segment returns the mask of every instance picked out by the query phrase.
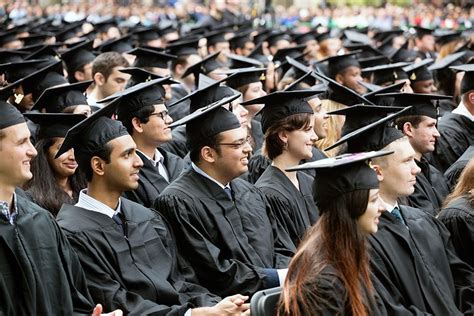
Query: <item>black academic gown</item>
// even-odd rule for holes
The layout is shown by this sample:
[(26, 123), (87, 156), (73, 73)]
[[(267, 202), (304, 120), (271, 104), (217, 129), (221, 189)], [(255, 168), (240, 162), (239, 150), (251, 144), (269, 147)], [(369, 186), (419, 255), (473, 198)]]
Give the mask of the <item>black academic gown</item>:
[(446, 227), (450, 231), (454, 247), (459, 257), (473, 267), (474, 267), (474, 254), (473, 250), (474, 240), (474, 204), (471, 203), (468, 196), (463, 196), (450, 202), (439, 214), (438, 218)]
[[(186, 101), (181, 102), (170, 107), (168, 107), (169, 115), (176, 121), (184, 117), (189, 114), (189, 108), (190, 104), (189, 100), (184, 100)], [(187, 95), (188, 91), (184, 88), (182, 84), (172, 84), (171, 87), (171, 91), (172, 99), (167, 103), (171, 104), (181, 99)]]
[(262, 148), (264, 140), (264, 136), (262, 130), (261, 123), (255, 119), (251, 119), (251, 128), (250, 130), (252, 139), (253, 139), (254, 144), (253, 148), (253, 152), (256, 152)]
[(299, 244), (308, 228), (312, 226), (316, 221), (318, 217), (318, 211), (313, 199), (312, 188), (313, 178), (302, 172), (297, 172), (297, 176), (299, 184), (299, 191), (295, 186), (281, 170), (274, 166), (270, 165), (254, 185), (264, 193), (275, 215), (278, 225), (278, 229), (284, 230), (283, 236), (290, 235), (292, 247), (296, 248)]
[(183, 160), (177, 156), (160, 149), (158, 149), (165, 159), (163, 163), (167, 171), (169, 179), (169, 183), (164, 177), (159, 174), (157, 167), (155, 167), (149, 159), (144, 156), (141, 152), (137, 151), (138, 156), (143, 160), (143, 166), (140, 170), (139, 175), (139, 185), (137, 189), (133, 191), (124, 192), (125, 197), (146, 207), (152, 207), (155, 200), (159, 195), (169, 184), (177, 178), (183, 169)]
[[(312, 148), (312, 157), (301, 162), (302, 163), (310, 162), (328, 158), (324, 153), (323, 151), (322, 151), (318, 148), (314, 146)], [(314, 178), (316, 177), (316, 170), (314, 169), (309, 169), (301, 171), (309, 175)]]
[(102, 304), (106, 310), (122, 309), (126, 314), (139, 315), (183, 315), (190, 308), (200, 306), (213, 306), (219, 299), (199, 285), (187, 282), (183, 277), (178, 266), (175, 243), (172, 234), (163, 218), (151, 210), (122, 197), (121, 211), (126, 220), (126, 238), (118, 225), (108, 215), (65, 204), (58, 214), (57, 221), (66, 234), (78, 254), (85, 272), (89, 289), (92, 297)]
[(408, 202), (410, 206), (425, 210), (434, 216), (438, 214), (446, 197), (449, 193), (449, 189), (444, 175), (429, 163), (423, 156), (419, 161), (415, 160), (416, 163), (421, 170), (421, 171), (416, 177), (416, 181), (414, 193), (408, 197)]
[(471, 145), (458, 160), (449, 167), (444, 174), (447, 180), (450, 190), (453, 190), (456, 184), (461, 173), (462, 172), (469, 161), (471, 159), (474, 157), (474, 145)]
[(378, 292), (385, 293), (387, 310), (390, 315), (405, 315), (409, 314), (424, 315), (428, 314), (439, 315), (453, 315), (472, 314), (474, 310), (474, 278), (473, 269), (467, 264), (458, 258), (452, 245), (449, 232), (439, 220), (421, 210), (406, 206), (400, 206), (400, 211), (404, 218), (407, 226), (399, 222), (393, 215), (386, 211), (381, 215), (377, 233), (369, 237), (371, 249), (370, 257), (373, 273), (383, 286)]
[(270, 278), (268, 269), (287, 267), (288, 262), (295, 249), (284, 249), (284, 238), (280, 237), (273, 214), (262, 192), (247, 182), (238, 178), (231, 181), (230, 186), (233, 191), (233, 200), (228, 197), (224, 190), (211, 180), (191, 169), (183, 172), (181, 176), (168, 186), (156, 201), (155, 209), (165, 215), (175, 232), (180, 253), (189, 260), (196, 273), (199, 283), (218, 295), (223, 296), (237, 293), (252, 294), (261, 289), (279, 285), (268, 283), (276, 280)]
[(50, 213), (17, 194), (18, 215), (15, 225), (11, 225), (7, 222), (0, 220), (0, 315), (71, 315), (75, 312), (80, 313), (91, 313), (93, 308), (92, 299), (87, 289), (86, 280), (77, 256), (66, 238)]
[(465, 116), (454, 113), (448, 113), (439, 120), (438, 128), (440, 136), (437, 142), (435, 158), (436, 162), (436, 166), (440, 171), (445, 172), (466, 150), (469, 146), (474, 144), (474, 122)]
[(182, 125), (177, 127), (172, 130), (172, 140), (160, 146), (160, 148), (181, 158), (184, 158), (188, 152), (188, 150), (186, 144), (186, 125)]

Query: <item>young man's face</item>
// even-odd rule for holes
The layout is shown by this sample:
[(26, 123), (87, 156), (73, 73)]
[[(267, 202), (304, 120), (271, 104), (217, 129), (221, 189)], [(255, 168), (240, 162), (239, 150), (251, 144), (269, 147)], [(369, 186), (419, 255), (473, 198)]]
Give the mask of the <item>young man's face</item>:
[(426, 80), (414, 82), (411, 84), (414, 92), (416, 93), (420, 93), (429, 94), (436, 92), (437, 90), (434, 84), (434, 80), (432, 79), (428, 80)]
[(249, 41), (247, 42), (245, 42), (244, 47), (240, 48), (236, 48), (235, 53), (242, 56), (247, 56), (255, 49), (255, 45), (253, 42)]
[(136, 189), (138, 186), (139, 177), (138, 173), (143, 164), (142, 160), (140, 158), (136, 153), (136, 147), (135, 143), (130, 135), (125, 135), (112, 140), (108, 143), (112, 148), (110, 156), (110, 163), (104, 165), (104, 177), (109, 188), (118, 192), (122, 192)]
[(361, 69), (355, 66), (351, 66), (347, 68), (344, 71), (337, 75), (336, 76), (336, 81), (337, 81), (341, 84), (355, 91), (360, 94), (363, 94), (367, 92), (367, 89), (363, 86), (358, 83), (358, 81), (363, 81), (361, 75)]
[(391, 144), (390, 149), (394, 151), (394, 154), (390, 155), (385, 158), (387, 163), (381, 167), (383, 178), (380, 184), (380, 191), (397, 198), (409, 196), (414, 192), (414, 186), (416, 182), (416, 175), (421, 171), (415, 162), (415, 152), (407, 139), (399, 140)]
[[(172, 138), (171, 130), (169, 126), (174, 120), (168, 115), (167, 107), (163, 104), (158, 104), (154, 106), (154, 112), (150, 115), (148, 123), (142, 124), (143, 132), (143, 137), (154, 144), (156, 147), (171, 140)], [(161, 117), (163, 114), (163, 118)]]
[(416, 44), (420, 51), (425, 52), (434, 51), (435, 49), (435, 39), (433, 35), (424, 35), (421, 39), (417, 39)]
[(10, 186), (21, 186), (33, 177), (30, 169), (30, 162), (38, 153), (30, 141), (30, 133), (26, 123), (21, 123), (6, 128), (1, 131), (6, 135), (0, 141), (0, 184)]
[(243, 128), (239, 128), (230, 130), (220, 133), (221, 136), (218, 147), (220, 154), (217, 155), (214, 166), (222, 176), (229, 179), (233, 179), (248, 171), (248, 159), (252, 149), (249, 143), (245, 141), (247, 137), (247, 131)]
[(111, 95), (117, 92), (122, 91), (124, 90), (127, 82), (130, 79), (131, 75), (129, 74), (123, 73), (118, 70), (122, 67), (114, 67), (113, 70), (109, 76), (103, 83), (100, 87), (99, 87), (104, 97), (110, 96)]
[(437, 120), (427, 116), (423, 116), (423, 120), (419, 123), (417, 127), (412, 127), (411, 132), (410, 142), (415, 151), (421, 154), (424, 154), (429, 152), (433, 152), (435, 148), (436, 141), (440, 136), (440, 135), (436, 127)]

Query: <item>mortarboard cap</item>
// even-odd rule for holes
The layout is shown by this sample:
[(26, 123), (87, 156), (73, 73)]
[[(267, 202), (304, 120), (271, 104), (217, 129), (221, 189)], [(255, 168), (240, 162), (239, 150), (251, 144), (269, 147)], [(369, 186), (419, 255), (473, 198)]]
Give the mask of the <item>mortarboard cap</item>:
[(330, 31), (326, 31), (328, 32), (324, 32), (316, 35), (316, 40), (319, 42), (321, 42), (325, 40), (333, 38), (334, 36), (333, 37)]
[(229, 74), (225, 81), (228, 86), (235, 89), (251, 83), (263, 81), (266, 79), (265, 74), (266, 68), (249, 68), (245, 69), (239, 69), (230, 71), (226, 71), (226, 74)]
[(111, 39), (103, 43), (95, 49), (101, 52), (110, 52), (112, 51), (120, 53), (125, 53), (133, 49), (133, 47), (131, 43), (131, 33), (116, 39)]
[(195, 80), (197, 85), (199, 81), (199, 73), (206, 74), (206, 75), (215, 70), (219, 68), (224, 67), (216, 60), (220, 51), (209, 55), (200, 61), (188, 67), (182, 76), (183, 78), (189, 75), (190, 74), (194, 74)]
[(310, 41), (315, 40), (316, 40), (316, 32), (312, 30), (304, 33), (295, 34), (293, 37), (293, 41), (298, 45), (305, 44)]
[[(131, 75), (131, 77), (128, 82), (126, 86), (130, 87), (143, 82), (146, 82), (157, 79), (163, 79), (164, 77), (158, 75), (152, 72), (146, 70), (142, 68), (134, 67), (129, 67), (118, 70), (121, 72), (126, 73)], [(160, 83), (161, 85), (168, 84), (176, 84), (180, 82), (174, 80), (169, 77), (168, 76), (169, 79)]]
[(373, 35), (374, 40), (379, 41), (377, 42), (382, 42), (388, 38), (392, 36), (399, 36), (404, 34), (404, 31), (400, 29), (392, 29), (383, 31), (378, 31)]
[(452, 31), (454, 32), (449, 32), (442, 34), (436, 35), (435, 37), (436, 43), (440, 45), (444, 45), (450, 43), (450, 42), (460, 40), (462, 36), (462, 31)]
[(198, 54), (199, 38), (196, 39), (195, 39), (184, 41), (178, 41), (171, 43), (167, 45), (166, 49), (169, 53), (177, 56), (190, 55)]
[(87, 64), (93, 62), (95, 55), (92, 51), (93, 51), (93, 40), (87, 40), (74, 46), (61, 54), (61, 58), (63, 59), (65, 63), (70, 76), (73, 76), (74, 72), (82, 67)]
[(362, 58), (358, 59), (360, 66), (362, 69), (376, 66), (389, 64), (390, 63), (390, 59), (388, 57), (384, 56), (371, 56), (373, 57)]
[(302, 44), (304, 45), (300, 45), (281, 49), (278, 50), (273, 57), (273, 62), (276, 63), (282, 63), (286, 62), (286, 57), (288, 56), (294, 58), (296, 58), (302, 54), (306, 48), (306, 45)]
[(62, 138), (66, 136), (68, 130), (86, 118), (88, 116), (81, 114), (57, 113), (25, 113), (24, 116), (35, 123), (39, 125), (39, 130), (37, 138), (38, 140), (47, 138), (60, 137)]
[(463, 51), (445, 56), (444, 58), (429, 66), (428, 69), (430, 71), (437, 71), (441, 70), (446, 69), (450, 66), (455, 66), (455, 64), (459, 63), (463, 56), (466, 55), (466, 51)]
[(273, 31), (266, 37), (265, 41), (267, 41), (269, 46), (269, 47), (274, 46), (276, 45), (278, 41), (283, 40), (287, 40), (285, 41), (291, 42), (291, 38), (286, 32), (278, 31)]
[(338, 198), (343, 194), (359, 190), (364, 190), (377, 189), (379, 186), (379, 181), (376, 173), (369, 165), (367, 161), (373, 158), (389, 155), (394, 151), (374, 151), (370, 152), (347, 154), (323, 159), (302, 164), (292, 167), (286, 169), (286, 171), (293, 171), (315, 169), (317, 170), (317, 178), (314, 183), (313, 188), (313, 194), (316, 204), (323, 200)]
[(38, 70), (43, 63), (48, 60), (23, 60), (25, 61), (13, 62), (6, 63), (0, 65), (0, 73), (5, 73), (5, 79), (8, 83), (12, 83), (24, 78), (34, 72)]
[(411, 110), (406, 113), (406, 115), (422, 115), (437, 119), (439, 114), (438, 107), (431, 101), (440, 100), (448, 100), (453, 98), (450, 96), (431, 94), (403, 93), (385, 93), (383, 94), (377, 94), (377, 96), (386, 97), (390, 97), (394, 99), (393, 105), (403, 107), (411, 106)]
[(353, 66), (360, 68), (360, 65), (355, 55), (361, 51), (355, 51), (347, 54), (332, 56), (318, 62), (327, 62), (328, 66), (328, 76), (334, 79), (336, 75), (340, 73), (349, 67)]
[(433, 76), (430, 70), (428, 70), (428, 66), (434, 62), (434, 60), (430, 58), (427, 58), (417, 63), (412, 64), (405, 67), (403, 69), (407, 74), (411, 82), (416, 82), (421, 81), (432, 80)]
[(55, 33), (55, 35), (56, 41), (61, 42), (65, 42), (77, 36), (77, 35), (82, 29), (82, 22), (75, 22), (70, 24), (65, 26), (65, 27), (60, 29), (59, 32)]
[(408, 49), (408, 40), (398, 49), (394, 50), (394, 51), (389, 53), (388, 57), (394, 62), (413, 62), (418, 56), (419, 58), (418, 52), (414, 51), (415, 50)]
[(388, 83), (393, 83), (397, 80), (408, 79), (408, 74), (407, 76), (406, 72), (402, 69), (410, 64), (402, 61), (397, 63), (389, 64), (366, 68), (362, 69), (362, 74), (373, 74), (373, 83), (377, 85), (384, 85)]
[(25, 60), (34, 60), (43, 59), (47, 61), (40, 66), (45, 66), (51, 62), (61, 60), (61, 56), (60, 55), (57, 51), (57, 46), (58, 45), (55, 44), (51, 45), (45, 45), (39, 49), (35, 51), (29, 55), (25, 57)]
[(63, 69), (61, 61), (56, 61), (40, 69), (21, 79), (20, 78), (23, 89), (25, 95), (31, 93), (34, 101), (42, 94), (44, 90), (50, 87), (66, 84), (68, 83), (63, 74)]
[(227, 42), (228, 42), (225, 37), (225, 32), (223, 31), (218, 31), (220, 30), (205, 34), (204, 36), (207, 40), (207, 46), (213, 46), (218, 43)]
[(0, 64), (12, 63), (21, 62), (28, 54), (28, 52), (21, 51), (17, 50), (0, 50)]
[(463, 78), (461, 82), (461, 94), (465, 94), (469, 91), (474, 90), (474, 64), (465, 64), (463, 65), (453, 66), (449, 68), (456, 70), (457, 71), (461, 71), (465, 72)]
[(255, 67), (260, 68), (264, 67), (263, 63), (258, 60), (252, 58), (246, 57), (240, 55), (232, 54), (226, 54), (231, 64), (230, 63), (230, 68), (233, 69), (244, 68)]
[(260, 112), (262, 116), (261, 118), (262, 130), (264, 134), (265, 134), (269, 127), (270, 127), (277, 122), (291, 115), (302, 113), (308, 113), (313, 114), (313, 110), (305, 99), (318, 93), (318, 91), (306, 90), (302, 90), (298, 91), (277, 91), (258, 98), (243, 102), (240, 105), (265, 104), (264, 108)]
[(249, 31), (241, 33), (235, 35), (231, 38), (229, 39), (230, 47), (233, 51), (234, 50), (237, 48), (244, 48), (246, 43), (248, 42), (252, 42), (253, 43), (252, 39), (250, 37), (251, 32)]
[(348, 40), (353, 43), (368, 45), (372, 45), (372, 40), (365, 34), (358, 32), (350, 30), (345, 30), (343, 33), (344, 37)]
[(426, 28), (418, 26), (414, 26), (415, 33), (418, 38), (421, 38), (426, 35), (432, 35), (434, 31), (433, 29)]
[(94, 24), (94, 27), (98, 32), (103, 33), (107, 33), (109, 29), (113, 27), (117, 27), (117, 23), (114, 18), (109, 18)]
[(160, 39), (160, 37), (158, 33), (158, 28), (154, 27), (148, 27), (146, 28), (141, 28), (134, 31), (133, 33), (137, 38), (139, 43), (145, 43), (149, 41)]
[(90, 86), (90, 84), (94, 81), (90, 80), (72, 84), (53, 87), (45, 89), (33, 105), (32, 110), (36, 110), (40, 111), (43, 109), (45, 109), (47, 113), (61, 113), (66, 108), (70, 106), (81, 105), (87, 105), (87, 99), (84, 94), (85, 90)]
[(14, 41), (18, 40), (17, 37), (18, 31), (16, 30), (8, 30), (8, 31), (1, 33), (0, 34), (0, 46), (2, 46)]
[(2, 113), (0, 116), (0, 130), (7, 128), (11, 126), (23, 123), (25, 123), (25, 120), (23, 116), (16, 107), (7, 102), (0, 100), (0, 112)]
[(48, 39), (55, 36), (53, 33), (38, 33), (36, 34), (31, 34), (27, 36), (24, 36), (17, 38), (22, 41), (24, 46), (28, 46), (42, 44)]
[[(393, 104), (393, 102), (392, 98), (387, 97), (379, 96), (379, 94), (398, 92), (402, 89), (405, 84), (405, 82), (401, 82), (386, 86), (382, 86), (370, 85), (370, 90), (372, 91), (363, 95), (363, 96), (375, 104), (384, 105), (389, 105)], [(368, 84), (364, 82), (359, 82), (360, 84), (364, 85)]]
[(176, 56), (153, 50), (139, 47), (129, 51), (127, 51), (127, 54), (135, 55), (136, 57), (134, 64), (135, 67), (154, 67), (159, 68), (168, 69), (169, 62), (177, 58)]

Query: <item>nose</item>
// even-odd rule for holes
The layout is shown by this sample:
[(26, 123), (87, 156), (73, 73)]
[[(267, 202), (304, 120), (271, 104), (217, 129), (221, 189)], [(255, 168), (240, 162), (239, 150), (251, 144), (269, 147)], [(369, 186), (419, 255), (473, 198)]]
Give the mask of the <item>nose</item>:
[(310, 138), (313, 143), (317, 141), (318, 139), (318, 137), (314, 130), (314, 128), (311, 128), (310, 133)]
[(252, 152), (252, 148), (250, 144), (250, 142), (245, 142), (244, 146), (243, 147), (243, 152), (246, 153), (250, 153)]
[(435, 138), (439, 138), (440, 136), (440, 134), (436, 127), (435, 126), (433, 135)]
[(139, 168), (141, 168), (143, 166), (143, 162), (141, 158), (135, 153), (135, 156), (134, 167)]
[(28, 140), (28, 144), (27, 155), (32, 158), (37, 156), (37, 151), (35, 147), (33, 145), (30, 140)]
[(413, 163), (412, 174), (415, 175), (419, 174), (421, 172), (421, 168), (418, 167), (414, 161)]
[(167, 124), (170, 124), (174, 121), (172, 117), (168, 114), (167, 115), (165, 119)]
[(66, 152), (67, 154), (67, 158), (70, 160), (75, 160), (74, 149), (72, 148)]

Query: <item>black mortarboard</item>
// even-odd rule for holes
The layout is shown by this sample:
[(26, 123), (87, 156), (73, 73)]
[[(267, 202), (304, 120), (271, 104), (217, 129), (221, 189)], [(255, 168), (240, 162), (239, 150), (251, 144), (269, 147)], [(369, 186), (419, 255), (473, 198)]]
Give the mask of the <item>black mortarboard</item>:
[(28, 46), (40, 44), (43, 44), (47, 39), (56, 36), (52, 33), (39, 33), (37, 34), (31, 34), (27, 36), (19, 37), (18, 39), (24, 42), (24, 46)]
[(228, 42), (225, 37), (225, 32), (221, 31), (213, 31), (215, 32), (208, 33), (203, 36), (206, 37), (207, 41), (207, 46), (213, 46), (218, 43), (227, 42)]
[(305, 44), (310, 41), (312, 40), (316, 40), (316, 35), (315, 31), (308, 31), (308, 32), (296, 34), (293, 37), (293, 41), (298, 45)]
[(222, 106), (230, 103), (240, 97), (240, 93), (232, 96), (226, 97), (213, 103), (201, 108), (179, 120), (171, 124), (170, 127), (173, 127), (186, 124), (187, 141), (186, 142), (188, 149), (192, 150), (201, 144), (203, 139), (207, 139), (225, 131), (236, 129), (241, 127), (239, 120), (232, 112), (222, 107)]
[(432, 35), (434, 30), (432, 29), (422, 27), (418, 26), (415, 26), (413, 27), (416, 33), (416, 36), (419, 38), (421, 38), (426, 35)]
[(61, 60), (56, 62), (52, 63), (21, 79), (22, 83), (22, 87), (25, 95), (31, 93), (33, 97), (33, 101), (37, 100), (37, 99), (47, 88), (64, 84), (68, 83), (63, 74), (63, 69)]
[(438, 106), (431, 101), (440, 100), (447, 100), (452, 99), (452, 96), (448, 96), (432, 94), (403, 93), (385, 93), (383, 94), (378, 94), (377, 96), (389, 97), (393, 98), (394, 102), (393, 105), (403, 107), (412, 106), (411, 110), (406, 113), (406, 115), (422, 115), (437, 119), (438, 115), (439, 115)]
[(390, 63), (390, 59), (388, 57), (384, 56), (371, 56), (373, 57), (361, 58), (358, 59), (360, 66), (362, 69), (376, 66), (381, 65), (385, 65)]
[(373, 117), (379, 118), (381, 116), (377, 113), (367, 112), (365, 119), (373, 123), (363, 124), (362, 127), (343, 136), (337, 142), (325, 149), (325, 151), (329, 150), (347, 142), (347, 152), (352, 153), (367, 151), (373, 151), (382, 149), (394, 141), (405, 136), (403, 133), (397, 129), (388, 125), (388, 123), (410, 110), (410, 106), (400, 111), (386, 116), (375, 121), (374, 122)]
[(394, 36), (399, 36), (403, 34), (404, 32), (403, 30), (399, 29), (392, 29), (388, 30), (375, 32), (373, 37), (375, 41), (382, 42), (385, 40), (389, 37)]
[(257, 34), (253, 36), (254, 43), (257, 45), (265, 41), (267, 36), (273, 31), (270, 29), (260, 29)]
[(262, 43), (258, 43), (257, 45), (256, 43), (255, 49), (246, 57), (251, 58), (260, 61), (265, 67), (268, 65), (269, 61), (268, 57), (263, 53), (263, 50)]
[(440, 34), (435, 37), (436, 41), (439, 45), (444, 45), (457, 40), (461, 39), (462, 33), (462, 31), (452, 31), (454, 32), (449, 32), (442, 34)]
[(176, 56), (152, 50), (139, 47), (129, 51), (127, 51), (127, 54), (135, 55), (136, 57), (134, 64), (135, 67), (155, 67), (159, 68), (168, 69), (169, 62), (177, 58)]
[(114, 18), (109, 18), (94, 24), (94, 28), (99, 32), (104, 33), (108, 32), (108, 30), (112, 27), (117, 27), (117, 23)]
[(255, 67), (259, 68), (264, 67), (264, 64), (258, 60), (252, 58), (246, 57), (240, 55), (232, 54), (226, 54), (231, 64), (230, 63), (230, 68), (233, 69), (244, 68)]
[(81, 31), (82, 27), (82, 22), (75, 22), (68, 25), (67, 25), (63, 28), (61, 28), (59, 32), (55, 33), (55, 35), (56, 41), (60, 42), (64, 42), (77, 36), (77, 33)]
[(231, 71), (226, 71), (226, 74), (231, 75), (226, 78), (225, 82), (228, 86), (235, 89), (251, 83), (263, 81), (265, 80), (265, 74), (266, 68), (247, 68), (245, 69), (239, 69)]
[(220, 52), (216, 52), (212, 54), (207, 56), (207, 57), (196, 63), (187, 68), (185, 72), (182, 76), (183, 78), (189, 75), (190, 74), (194, 74), (195, 80), (195, 84), (197, 85), (199, 81), (199, 73), (206, 74), (206, 75), (215, 70), (219, 68), (224, 67), (216, 60)]
[(65, 63), (70, 76), (73, 76), (75, 71), (79, 69), (85, 65), (92, 62), (95, 58), (95, 56), (92, 52), (93, 48), (93, 40), (88, 40), (74, 46), (61, 54), (61, 58), (63, 59)]
[(198, 53), (199, 38), (196, 39), (184, 41), (178, 41), (171, 43), (168, 44), (166, 48), (169, 53), (178, 56), (199, 54)]
[(302, 82), (303, 82), (309, 85), (309, 86), (313, 86), (316, 82), (317, 77), (312, 73), (312, 69), (311, 68), (296, 60), (288, 56), (287, 55), (286, 59), (288, 63), (292, 68), (291, 68), (294, 72), (294, 77), (296, 78), (300, 78), (304, 76), (309, 72), (311, 71), (311, 75), (309, 76), (304, 77)]
[(8, 83), (12, 83), (17, 81), (23, 78), (40, 69), (39, 66), (43, 64), (47, 60), (26, 60), (28, 61), (11, 62), (0, 65), (0, 73), (5, 73), (5, 79)]
[[(298, 78), (282, 90), (285, 91), (290, 91), (307, 90), (312, 89), (310, 90), (317, 91), (318, 94), (323, 92), (327, 90), (327, 85), (325, 83), (315, 86), (311, 84), (314, 83), (315, 76), (314, 74), (311, 70), (302, 76)], [(302, 86), (301, 83), (305, 83), (311, 87), (309, 88)], [(309, 99), (312, 97), (308, 98)]]
[(21, 62), (28, 54), (28, 52), (26, 52), (15, 50), (0, 50), (0, 64), (12, 63)]
[(307, 90), (302, 90), (298, 91), (277, 91), (261, 97), (240, 103), (242, 105), (261, 104), (265, 104), (264, 108), (260, 112), (262, 116), (261, 118), (262, 130), (264, 134), (273, 124), (291, 115), (302, 113), (308, 113), (313, 114), (313, 110), (306, 100), (309, 97), (318, 93), (317, 91)]
[(199, 74), (199, 84), (198, 89), (180, 99), (169, 105), (170, 107), (183, 102), (183, 101), (190, 100), (190, 113), (192, 113), (199, 109), (226, 97), (232, 96), (236, 94), (236, 91), (227, 86), (221, 86), (220, 83), (228, 79), (227, 78), (221, 79), (223, 80), (216, 81), (202, 74)]
[(29, 55), (25, 57), (25, 60), (35, 60), (42, 59), (46, 60), (46, 62), (40, 66), (45, 66), (51, 62), (61, 60), (61, 56), (60, 55), (57, 51), (57, 45), (53, 44), (54, 45), (46, 45), (35, 51)]
[(234, 35), (233, 37), (229, 39), (230, 47), (233, 51), (234, 50), (237, 48), (243, 48), (247, 42), (251, 42), (253, 43), (252, 39), (250, 37), (251, 32), (247, 31), (249, 32), (246, 32)]
[(175, 33), (175, 32), (179, 34), (178, 28), (175, 24), (171, 22), (166, 25), (160, 24), (158, 31), (158, 32), (160, 36), (164, 36), (168, 34)]
[(338, 102), (347, 106), (351, 106), (357, 104), (363, 103), (364, 104), (373, 104), (373, 103), (359, 94), (353, 90), (340, 84), (334, 80), (320, 73), (316, 72), (315, 75), (323, 81), (328, 83), (329, 89), (330, 87), (330, 92), (328, 98), (331, 100)]
[(360, 68), (360, 65), (355, 55), (360, 51), (355, 51), (347, 54), (332, 56), (318, 62), (328, 62), (328, 76), (334, 79), (336, 75), (340, 73), (349, 67), (354, 66)]
[[(127, 87), (130, 87), (143, 82), (147, 82), (156, 79), (160, 79), (165, 78), (154, 73), (141, 68), (135, 67), (128, 67), (118, 70), (121, 72), (126, 73), (131, 75), (131, 77), (127, 83)], [(165, 81), (161, 82), (161, 85), (166, 84), (176, 84), (180, 82), (176, 81), (175, 81), (169, 77), (169, 79)]]
[(345, 30), (343, 34), (346, 39), (353, 43), (363, 44), (366, 45), (372, 45), (372, 40), (365, 34), (358, 32), (350, 30)]
[(324, 32), (316, 35), (316, 40), (319, 42), (321, 42), (325, 40), (333, 38), (333, 37), (330, 31), (326, 31), (328, 32)]
[(23, 123), (25, 123), (25, 120), (23, 116), (16, 107), (7, 102), (0, 100), (0, 113), (2, 113), (0, 116), (0, 130), (7, 128), (11, 126)]
[(84, 94), (85, 90), (90, 86), (90, 84), (94, 81), (90, 80), (72, 84), (59, 86), (55, 87), (51, 87), (44, 90), (34, 104), (32, 109), (40, 111), (43, 109), (45, 109), (47, 113), (60, 113), (66, 108), (70, 106), (81, 105), (87, 105), (87, 99)]
[(282, 63), (286, 62), (286, 57), (288, 56), (296, 59), (299, 55), (300, 57), (306, 48), (306, 44), (295, 46), (294, 46), (281, 49), (278, 50), (273, 57), (273, 62), (276, 63)]
[(384, 156), (394, 153), (387, 151), (372, 152), (348, 154), (323, 159), (298, 165), (293, 167), (287, 168), (286, 171), (293, 171), (313, 169), (317, 169), (317, 178), (314, 183), (313, 188), (313, 193), (314, 199), (317, 205), (322, 200), (339, 198), (341, 195), (358, 190), (367, 190), (379, 188), (379, 182), (376, 172), (368, 165), (367, 161), (373, 158)]
[(139, 43), (146, 43), (146, 42), (159, 39), (160, 37), (158, 33), (158, 28), (154, 27), (149, 27), (145, 28), (142, 28), (138, 29), (133, 32), (134, 34), (137, 38)]
[(393, 83), (397, 80), (408, 79), (408, 75), (406, 73), (402, 68), (410, 64), (402, 61), (397, 63), (389, 64), (366, 68), (362, 69), (362, 74), (373, 74), (373, 83), (379, 85), (384, 85), (387, 83)]
[(455, 64), (460, 64), (460, 62), (463, 56), (466, 55), (466, 51), (463, 51), (445, 56), (444, 58), (429, 66), (428, 69), (430, 71), (437, 71), (446, 69), (450, 66), (455, 66)]
[(395, 50), (388, 55), (389, 58), (394, 62), (413, 62), (418, 56), (419, 58), (418, 52), (414, 51), (415, 50), (408, 49), (408, 41), (406, 41), (400, 48)]
[(127, 34), (127, 35), (121, 37), (117, 39), (111, 39), (103, 43), (95, 49), (101, 52), (110, 52), (112, 51), (120, 53), (125, 53), (133, 49), (133, 47), (131, 41), (131, 34)]
[(421, 81), (432, 80), (433, 76), (430, 70), (428, 70), (428, 66), (434, 62), (434, 60), (430, 58), (427, 58), (417, 63), (412, 64), (405, 67), (403, 69), (407, 74), (411, 82), (416, 82)]
[(2, 46), (9, 43), (17, 40), (17, 36), (18, 32), (15, 30), (8, 30), (8, 31), (1, 33), (0, 34), (0, 46)]
[(25, 113), (24, 116), (35, 123), (39, 125), (39, 129), (37, 137), (38, 140), (47, 138), (60, 137), (62, 138), (66, 136), (68, 130), (86, 118), (87, 116), (83, 114), (55, 113)]
[(474, 90), (474, 64), (465, 64), (463, 65), (453, 66), (449, 68), (456, 70), (457, 71), (461, 71), (465, 72), (463, 78), (461, 82), (461, 94), (465, 94), (469, 91)]
[[(405, 84), (405, 82), (400, 82), (387, 86), (379, 86), (373, 87), (374, 85), (371, 86), (371, 92), (364, 94), (363, 96), (367, 99), (371, 101), (375, 104), (382, 105), (391, 105), (394, 103), (393, 102), (392, 98), (382, 96), (378, 96), (378, 94), (390, 93), (394, 92), (398, 92), (402, 89)], [(365, 83), (360, 82), (360, 84), (364, 85)]]
[(291, 42), (291, 37), (285, 32), (279, 31), (276, 31), (272, 32), (267, 36), (265, 40), (267, 41), (269, 46), (275, 46), (279, 40), (286, 40), (289, 42)]

